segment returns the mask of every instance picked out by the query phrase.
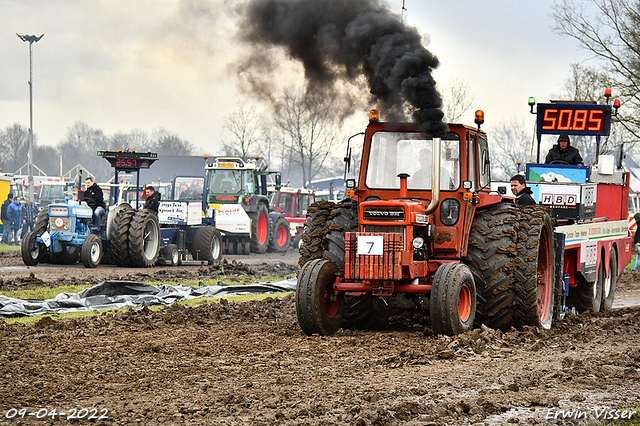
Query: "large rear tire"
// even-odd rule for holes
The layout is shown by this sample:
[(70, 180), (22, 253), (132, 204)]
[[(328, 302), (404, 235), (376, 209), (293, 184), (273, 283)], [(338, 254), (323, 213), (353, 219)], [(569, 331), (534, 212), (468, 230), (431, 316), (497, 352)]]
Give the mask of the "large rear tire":
[(545, 329), (550, 329), (552, 324), (555, 292), (555, 255), (553, 235), (553, 224), (550, 216), (547, 211), (536, 207), (524, 207), (522, 211), (523, 219), (519, 221), (519, 232), (518, 245), (521, 255), (513, 259), (515, 263), (514, 273), (516, 277), (514, 281), (516, 293), (516, 326), (529, 325)]
[(41, 236), (44, 232), (48, 230), (49, 226), (49, 217), (47, 208), (41, 208), (38, 212), (36, 218), (34, 222), (34, 231), (37, 236)]
[(326, 235), (329, 231), (328, 224), (332, 211), (335, 207), (335, 204), (327, 201), (320, 201), (311, 204), (307, 210), (306, 220), (304, 226), (304, 231), (301, 237), (298, 265), (301, 268), (309, 261), (323, 258), (326, 244)]
[(201, 260), (206, 261), (210, 266), (220, 260), (222, 251), (222, 238), (220, 232), (213, 227), (207, 226), (197, 228), (194, 233), (192, 247), (192, 256), (194, 260)]
[(492, 328), (508, 329), (515, 321), (515, 314), (513, 308), (515, 300), (515, 290), (511, 282), (512, 261), (517, 255), (515, 244), (517, 237), (516, 227), (518, 219), (516, 206), (509, 203), (501, 203), (478, 212), (472, 223), (466, 261), (474, 277), (477, 295), (476, 325), (484, 324)]
[(555, 255), (553, 237), (553, 225), (547, 209), (540, 206), (517, 206), (510, 203), (501, 203), (478, 212), (472, 224), (466, 262), (474, 276), (478, 300), (476, 324), (484, 324), (492, 328), (506, 330), (512, 326), (517, 327), (532, 325), (546, 329), (550, 327), (553, 315)]
[(110, 242), (109, 257), (117, 266), (124, 267), (131, 265), (131, 259), (129, 249), (129, 231), (132, 220), (137, 211), (125, 208), (119, 210), (115, 215), (111, 224), (109, 242)]
[(344, 274), (346, 253), (345, 252), (345, 232), (354, 232), (358, 230), (358, 215), (357, 204), (352, 200), (344, 200), (336, 205), (336, 207), (331, 214), (331, 219), (328, 224), (329, 232), (326, 237), (327, 241), (327, 248), (324, 254), (325, 258), (334, 262), (337, 265), (340, 276)]
[(275, 220), (271, 241), (270, 239), (269, 250), (280, 253), (285, 252), (288, 250), (291, 239), (290, 234), (290, 228), (289, 223), (284, 217), (280, 216)]
[(615, 296), (616, 286), (617, 282), (618, 268), (618, 264), (616, 251), (612, 249), (610, 254), (609, 275), (605, 279), (602, 291), (601, 311), (608, 311), (612, 308)]
[(128, 240), (129, 252), (132, 265), (138, 267), (150, 267), (154, 265), (159, 255), (160, 243), (160, 229), (157, 215), (152, 211), (147, 209), (143, 209), (136, 212), (131, 221), (129, 228), (129, 236)]
[(310, 335), (316, 333), (322, 335), (332, 335), (336, 333), (341, 325), (344, 312), (343, 292), (336, 292), (333, 287), (337, 276), (337, 269), (334, 263), (323, 259), (316, 259), (305, 264), (299, 275), (296, 291), (296, 310), (300, 326), (305, 334)]
[(470, 331), (473, 327), (476, 311), (477, 295), (473, 276), (468, 266), (457, 263), (448, 263), (440, 266), (434, 275), (433, 284), (430, 296), (430, 313), (432, 330), (437, 334), (445, 334), (451, 336)]
[(103, 254), (102, 247), (102, 241), (97, 235), (93, 234), (89, 234), (85, 239), (82, 246), (81, 251), (81, 258), (83, 265), (87, 268), (96, 268), (100, 262)]
[(251, 214), (251, 251), (255, 253), (265, 253), (269, 244), (269, 219), (267, 206), (263, 203), (259, 203), (258, 207), (256, 212)]

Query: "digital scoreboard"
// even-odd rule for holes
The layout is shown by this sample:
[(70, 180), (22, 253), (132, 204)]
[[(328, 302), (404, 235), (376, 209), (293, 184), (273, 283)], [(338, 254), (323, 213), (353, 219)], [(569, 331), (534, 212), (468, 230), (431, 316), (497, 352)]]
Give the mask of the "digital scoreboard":
[(611, 105), (559, 103), (537, 104), (537, 130), (538, 134), (555, 134), (566, 133), (570, 135), (601, 136), (605, 136), (609, 134), (611, 119)]
[(106, 159), (112, 167), (119, 169), (130, 169), (132, 170), (147, 169), (157, 160), (157, 153), (146, 152), (140, 153), (133, 151), (98, 151), (97, 155)]

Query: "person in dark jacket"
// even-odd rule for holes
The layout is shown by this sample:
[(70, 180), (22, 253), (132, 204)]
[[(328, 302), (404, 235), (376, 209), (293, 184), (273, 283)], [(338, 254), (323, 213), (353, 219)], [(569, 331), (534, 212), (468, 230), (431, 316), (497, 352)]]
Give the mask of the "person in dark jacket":
[(635, 264), (633, 270), (637, 270), (640, 266), (640, 231), (639, 233), (640, 225), (640, 213), (635, 213), (634, 217), (637, 227), (636, 226), (636, 231), (634, 235), (633, 243), (635, 247), (636, 251), (636, 259)]
[(148, 209), (154, 211), (157, 215), (159, 206), (159, 202), (161, 198), (161, 194), (158, 192), (156, 192), (153, 186), (148, 186), (145, 190), (146, 195), (146, 199), (145, 203), (143, 207), (144, 209)]
[(557, 144), (550, 149), (546, 157), (545, 163), (562, 162), (572, 165), (576, 165), (583, 164), (583, 160), (578, 150), (570, 145), (569, 137), (566, 133), (562, 133), (558, 138)]
[(0, 219), (2, 222), (3, 226), (2, 243), (8, 243), (9, 230), (9, 226), (7, 214), (9, 205), (13, 202), (13, 193), (8, 193), (7, 199), (3, 203), (1, 207), (1, 214)]
[(19, 229), (22, 222), (22, 210), (20, 202), (20, 198), (16, 196), (11, 204), (10, 203), (7, 209), (7, 214), (9, 230), (9, 234), (8, 239), (6, 242), (11, 245), (13, 239), (13, 244), (18, 245), (19, 241)]
[(521, 205), (535, 205), (536, 203), (532, 196), (533, 192), (530, 188), (526, 186), (526, 181), (523, 175), (517, 174), (510, 179), (511, 189), (513, 193), (516, 197), (515, 199), (515, 203)]
[(25, 203), (22, 207), (23, 216), (22, 219), (22, 229), (21, 238), (24, 238), (25, 234), (30, 230), (34, 230), (34, 225), (35, 219), (37, 215), (38, 209), (31, 201), (30, 197), (26, 196), (25, 199)]
[(103, 197), (103, 192), (101, 188), (96, 184), (93, 178), (89, 176), (85, 179), (86, 189), (84, 193), (84, 199), (87, 203), (93, 210), (94, 220), (94, 225), (99, 226), (100, 224), (101, 215), (105, 213), (106, 209), (106, 204)]

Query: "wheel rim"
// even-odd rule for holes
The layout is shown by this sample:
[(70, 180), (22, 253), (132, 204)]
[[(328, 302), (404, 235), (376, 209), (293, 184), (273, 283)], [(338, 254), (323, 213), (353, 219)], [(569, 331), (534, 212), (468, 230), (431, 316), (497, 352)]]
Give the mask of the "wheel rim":
[(32, 260), (34, 260), (38, 259), (40, 250), (39, 245), (40, 244), (36, 243), (36, 238), (35, 234), (31, 234), (28, 239), (26, 243), (30, 245), (31, 247), (30, 251), (29, 252)]
[(156, 229), (152, 221), (148, 221), (145, 226), (143, 239), (144, 243), (144, 253), (146, 258), (150, 259), (154, 257), (156, 249), (157, 236)]
[(90, 256), (91, 262), (95, 264), (98, 263), (100, 256), (100, 249), (99, 244), (98, 242), (94, 242), (91, 246)]
[(333, 288), (333, 284), (329, 284), (325, 287), (324, 302), (324, 310), (327, 317), (332, 318), (336, 316), (338, 312), (339, 306), (339, 299), (338, 294)]
[(171, 260), (173, 265), (176, 265), (178, 262), (178, 256), (179, 254), (177, 249), (175, 248), (174, 248), (171, 253)]
[(221, 246), (220, 242), (217, 237), (216, 239), (215, 236), (212, 240), (211, 254), (213, 259), (216, 260), (220, 256)]
[(261, 214), (258, 219), (258, 240), (260, 244), (264, 244), (266, 242), (267, 232), (267, 220), (265, 215)]
[(472, 310), (471, 291), (467, 284), (463, 284), (460, 290), (458, 298), (458, 311), (459, 317), (462, 322), (466, 322), (469, 318)]
[(288, 237), (285, 226), (280, 226), (277, 231), (277, 245), (281, 247), (284, 246)]
[(540, 320), (544, 323), (548, 318), (550, 309), (553, 286), (553, 271), (551, 263), (551, 253), (548, 248), (550, 245), (549, 234), (545, 227), (542, 233), (539, 246), (537, 281), (537, 291), (538, 309)]
[(609, 276), (604, 279), (603, 291), (604, 293), (604, 298), (606, 298), (609, 296), (611, 289), (611, 271), (610, 269)]

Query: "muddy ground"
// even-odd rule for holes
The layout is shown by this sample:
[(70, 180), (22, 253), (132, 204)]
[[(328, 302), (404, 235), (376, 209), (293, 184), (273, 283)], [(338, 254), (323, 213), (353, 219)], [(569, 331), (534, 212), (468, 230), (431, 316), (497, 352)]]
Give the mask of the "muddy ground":
[[(188, 308), (176, 305), (154, 313), (143, 307), (114, 314), (54, 321), (47, 318), (31, 324), (0, 325), (0, 424), (65, 424), (74, 413), (109, 417), (94, 424), (327, 425), (595, 424), (604, 417), (624, 414), (613, 410), (640, 406), (640, 308), (636, 306), (615, 309), (608, 313), (571, 315), (546, 332), (535, 329), (504, 332), (481, 328), (454, 338), (433, 335), (426, 319), (406, 314), (393, 318), (386, 331), (340, 331), (333, 337), (306, 336), (299, 329), (292, 296), (242, 304), (224, 303)], [(26, 269), (6, 256), (1, 257), (2, 288), (21, 287), (73, 280), (80, 282), (119, 277), (144, 280), (172, 276), (196, 277), (219, 273), (208, 267), (155, 268), (151, 271), (127, 270), (102, 265), (92, 272), (79, 267), (57, 269), (42, 266)], [(226, 264), (225, 274), (235, 270), (260, 276), (261, 269), (288, 272), (298, 258), (292, 251), (284, 257), (235, 257)], [(623, 306), (639, 292), (640, 273), (625, 271), (618, 280), (617, 306)]]

